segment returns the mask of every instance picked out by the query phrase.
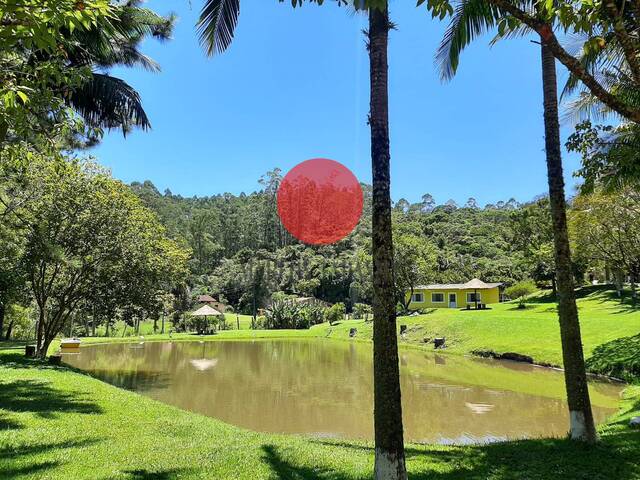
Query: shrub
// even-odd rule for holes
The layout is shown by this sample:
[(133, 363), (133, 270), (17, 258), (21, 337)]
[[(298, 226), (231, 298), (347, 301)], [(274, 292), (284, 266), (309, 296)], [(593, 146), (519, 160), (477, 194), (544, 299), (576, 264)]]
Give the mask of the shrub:
[(510, 298), (519, 300), (518, 308), (525, 308), (526, 306), (525, 302), (527, 297), (537, 291), (537, 288), (535, 284), (532, 280), (526, 280), (517, 283), (513, 285), (505, 290), (505, 294)]
[(341, 303), (336, 303), (330, 307), (325, 310), (324, 316), (325, 321), (329, 322), (330, 325), (333, 325), (333, 323), (343, 320), (346, 312), (345, 304)]
[(306, 326), (299, 326), (296, 328), (308, 328), (311, 326), (322, 323), (325, 315), (326, 307), (319, 305), (304, 305), (301, 310), (301, 323), (303, 320)]
[(353, 308), (353, 319), (365, 319), (367, 322), (372, 313), (372, 308), (370, 305), (362, 303), (356, 303)]
[(303, 328), (306, 323), (302, 316), (302, 306), (291, 299), (276, 297), (265, 311), (264, 320), (262, 323), (266, 329), (288, 329)]

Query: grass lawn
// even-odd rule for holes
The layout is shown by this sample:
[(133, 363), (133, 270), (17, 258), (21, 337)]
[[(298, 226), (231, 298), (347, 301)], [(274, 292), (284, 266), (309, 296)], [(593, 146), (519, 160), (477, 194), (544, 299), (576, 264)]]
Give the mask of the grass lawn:
[[(168, 479), (176, 478), (211, 479), (370, 479), (374, 453), (370, 444), (257, 433), (235, 428), (214, 419), (180, 410), (128, 391), (122, 390), (65, 367), (51, 367), (22, 357), (20, 349), (4, 349), (0, 354), (0, 478), (23, 479)], [(466, 447), (407, 445), (408, 467), (412, 479), (604, 479), (640, 479), (640, 431), (633, 431), (625, 426), (629, 417), (640, 411), (640, 388), (629, 389), (620, 415), (602, 429), (602, 440), (596, 447), (590, 448), (563, 440), (533, 440)]]
[[(411, 345), (423, 344), (425, 338), (446, 337), (447, 352), (466, 354), (478, 350), (500, 353), (514, 352), (530, 356), (538, 363), (561, 366), (562, 362), (559, 327), (555, 303), (545, 296), (539, 296), (532, 299), (525, 310), (519, 310), (514, 302), (491, 305), (489, 310), (470, 311), (455, 309), (434, 309), (430, 314), (398, 318), (398, 325), (407, 325), (406, 338), (399, 341)], [(613, 296), (613, 291), (596, 288), (586, 288), (579, 291), (578, 305), (585, 355), (588, 359), (596, 347), (620, 338), (640, 334), (640, 307), (634, 308), (627, 304), (620, 304)], [(358, 328), (358, 338), (372, 339), (372, 323), (361, 321), (345, 321), (331, 329), (330, 337), (347, 338), (351, 327)], [(328, 328), (326, 324), (313, 327), (323, 331), (318, 333), (327, 334)]]

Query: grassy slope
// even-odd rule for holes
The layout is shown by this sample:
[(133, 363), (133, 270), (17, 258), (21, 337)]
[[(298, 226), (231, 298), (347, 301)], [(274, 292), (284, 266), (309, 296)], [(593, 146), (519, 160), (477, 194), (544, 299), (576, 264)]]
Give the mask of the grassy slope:
[[(408, 344), (422, 344), (425, 337), (445, 336), (447, 340), (448, 352), (467, 353), (477, 350), (491, 350), (498, 353), (515, 352), (532, 356), (537, 363), (545, 363), (558, 366), (562, 364), (559, 329), (555, 304), (545, 297), (536, 297), (525, 310), (519, 310), (514, 303), (493, 304), (491, 310), (479, 311), (468, 311), (453, 309), (437, 309), (428, 314), (414, 317), (400, 317), (397, 324), (407, 324), (408, 333), (402, 342)], [(595, 347), (619, 338), (631, 336), (640, 333), (640, 308), (633, 309), (628, 305), (622, 305), (611, 297), (611, 291), (595, 290), (581, 290), (578, 304), (585, 354), (588, 358)], [(350, 327), (358, 328), (358, 338), (372, 338), (372, 324), (361, 321), (346, 321), (333, 328), (330, 336), (347, 338)], [(313, 327), (326, 331), (326, 325)]]
[[(0, 351), (0, 478), (23, 479), (168, 479), (172, 478), (251, 479), (371, 479), (373, 454), (370, 443), (339, 443), (293, 436), (271, 435), (241, 430), (213, 419), (183, 411), (130, 392), (113, 387), (81, 373), (62, 367), (50, 367), (24, 359), (16, 350)], [(454, 447), (408, 445), (408, 469), (412, 479), (567, 479), (631, 479), (640, 477), (640, 431), (632, 431), (622, 425), (640, 409), (640, 390), (629, 390), (635, 397), (626, 401), (623, 413), (615, 420), (622, 423), (604, 427), (602, 442), (592, 450), (563, 440), (532, 440), (482, 446)]]

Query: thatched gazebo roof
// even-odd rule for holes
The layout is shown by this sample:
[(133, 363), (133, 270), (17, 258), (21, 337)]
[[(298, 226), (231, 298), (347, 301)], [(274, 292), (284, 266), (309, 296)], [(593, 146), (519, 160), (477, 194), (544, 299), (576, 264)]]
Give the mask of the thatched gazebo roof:
[(496, 285), (490, 285), (480, 280), (481, 279), (474, 278), (462, 286), (466, 289), (487, 289), (492, 288)]
[(222, 313), (208, 305), (204, 305), (198, 309), (188, 315), (193, 316), (204, 317), (211, 316), (218, 316)]

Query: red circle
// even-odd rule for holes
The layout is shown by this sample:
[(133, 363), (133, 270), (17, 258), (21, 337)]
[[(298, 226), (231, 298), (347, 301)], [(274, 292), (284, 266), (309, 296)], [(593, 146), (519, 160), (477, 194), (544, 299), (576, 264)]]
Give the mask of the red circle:
[(341, 240), (353, 230), (359, 221), (363, 207), (363, 193), (359, 182), (350, 170), (338, 162), (327, 159), (318, 158), (302, 162), (289, 171), (280, 184), (277, 194), (277, 202), (278, 212), (283, 225), (297, 239), (308, 244), (330, 244)]

